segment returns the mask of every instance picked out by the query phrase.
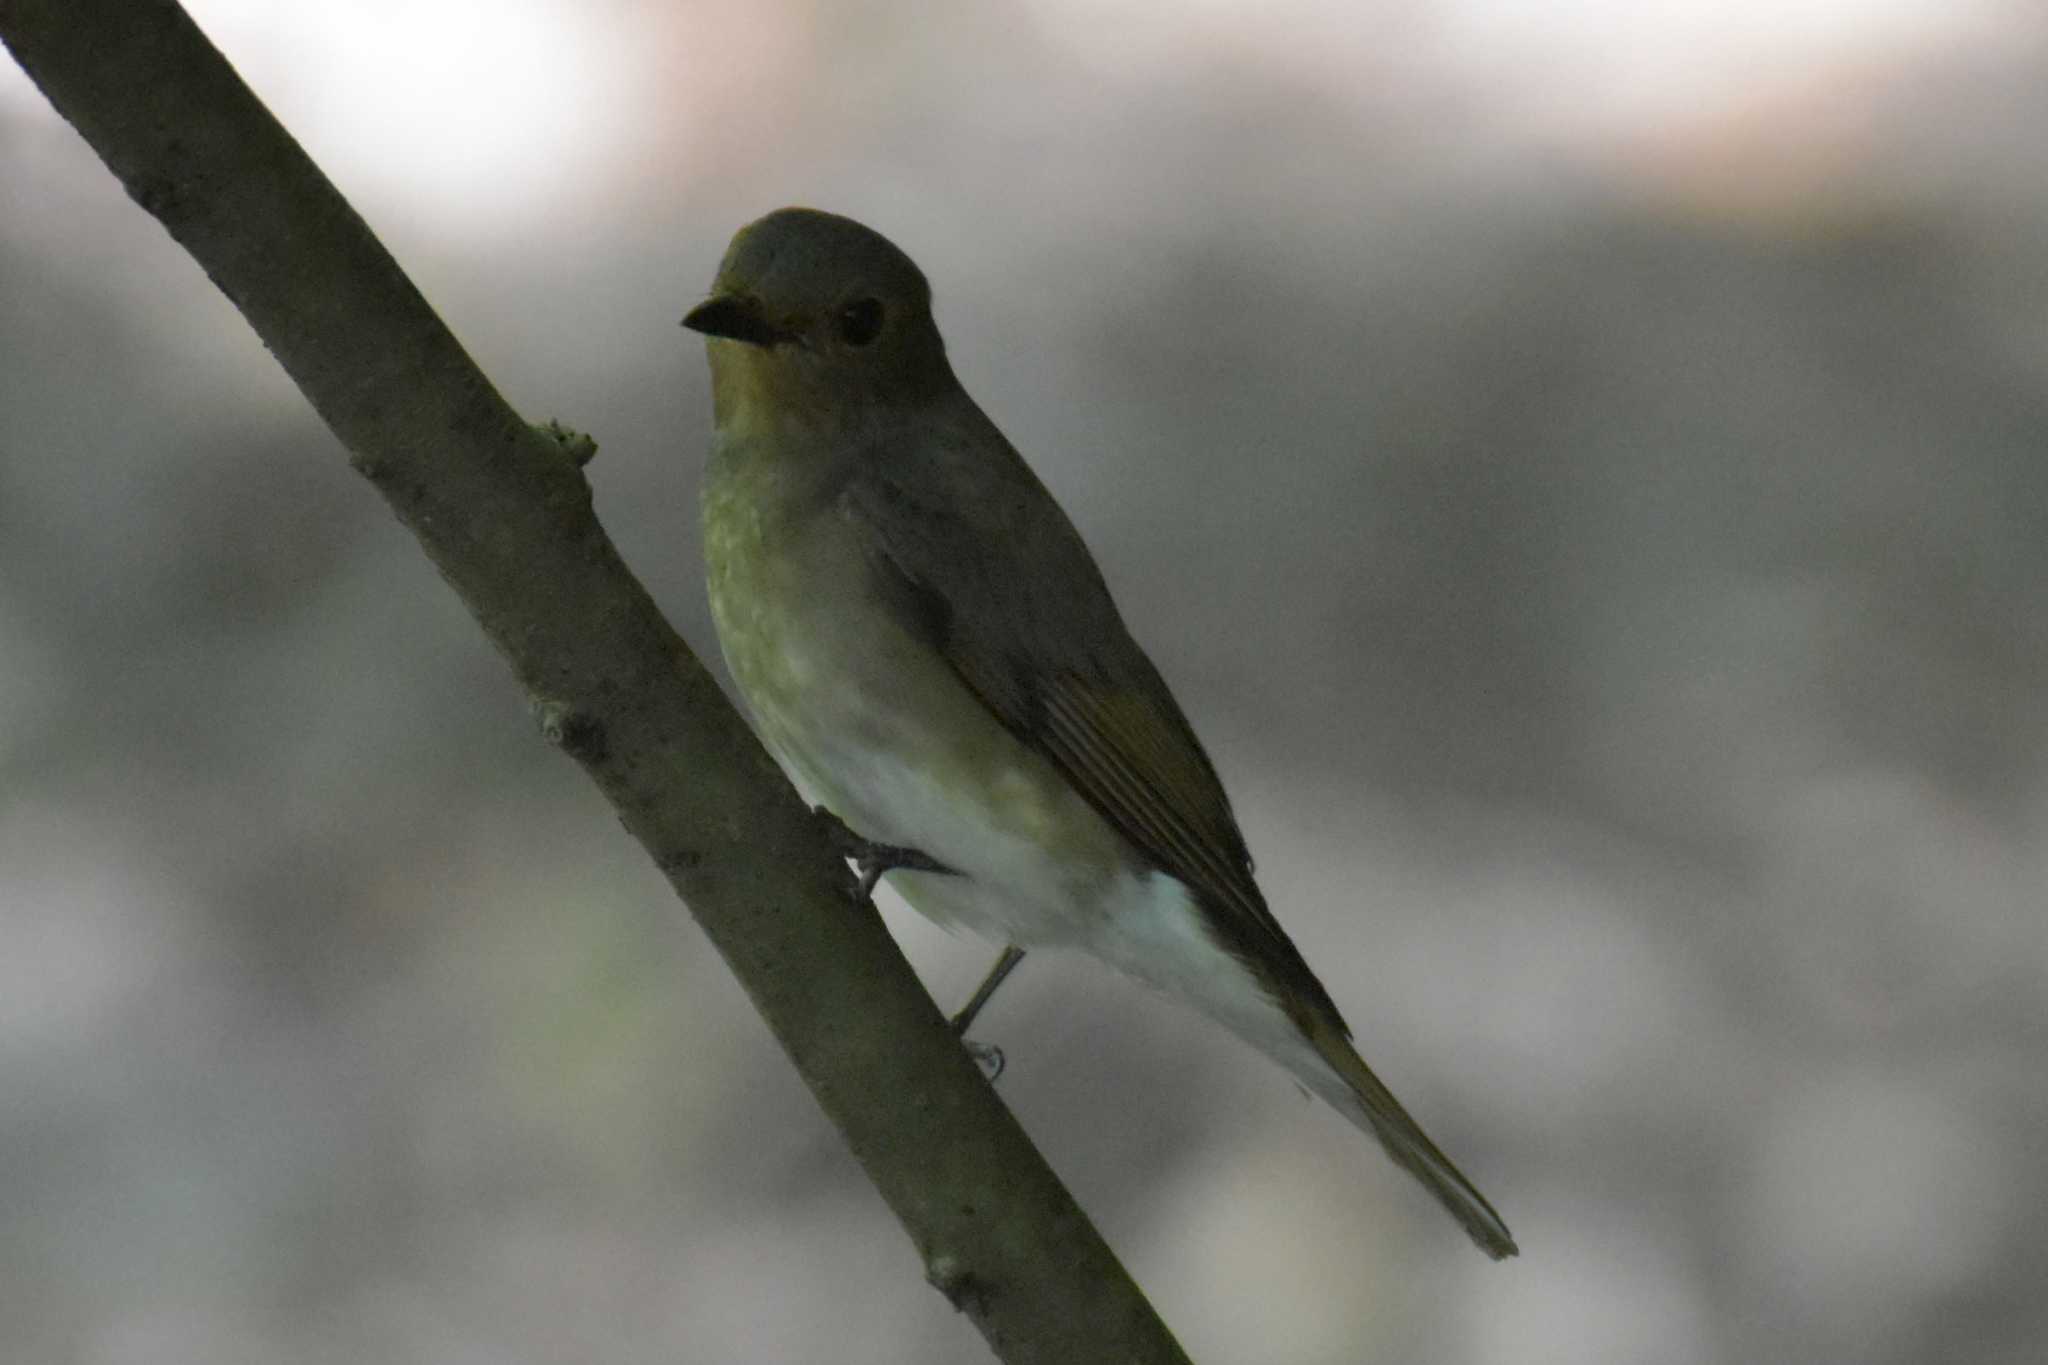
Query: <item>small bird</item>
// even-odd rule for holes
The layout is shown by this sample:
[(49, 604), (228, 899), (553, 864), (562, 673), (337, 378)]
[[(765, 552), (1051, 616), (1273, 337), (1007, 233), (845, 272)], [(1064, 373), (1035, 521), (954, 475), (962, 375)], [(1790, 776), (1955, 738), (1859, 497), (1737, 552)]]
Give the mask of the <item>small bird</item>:
[(796, 785), (881, 856), (900, 895), (927, 917), (1010, 945), (979, 1000), (1026, 948), (1076, 947), (1199, 1009), (1272, 1058), (1385, 1147), (1496, 1260), (1518, 1252), (1505, 1222), (1360, 1059), (1337, 1008), (1267, 906), (1220, 778), (1160, 674), (1128, 632), (1090, 553), (1052, 496), (955, 378), (933, 318), (927, 278), (903, 251), (860, 222), (808, 208), (783, 208), (742, 229), (731, 241), (709, 296), (683, 322), (706, 336), (716, 427), (701, 496), (708, 593), (723, 653), (761, 739)]

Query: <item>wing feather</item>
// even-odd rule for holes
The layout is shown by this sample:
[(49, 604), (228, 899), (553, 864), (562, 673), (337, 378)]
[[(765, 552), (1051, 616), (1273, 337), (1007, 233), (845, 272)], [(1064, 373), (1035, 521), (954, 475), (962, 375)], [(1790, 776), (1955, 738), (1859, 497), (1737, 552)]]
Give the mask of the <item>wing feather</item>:
[[(1252, 861), (1215, 769), (1157, 670), (1127, 632), (1092, 558), (1056, 503), (1007, 444), (993, 460), (983, 434), (972, 461), (948, 461), (943, 443), (926, 456), (925, 478), (905, 478), (901, 451), (858, 462), (839, 492), (839, 510), (861, 529), (875, 574), (967, 686), (1014, 736), (1057, 766), (1084, 797), (1146, 860), (1191, 888), (1219, 942), (1270, 981), (1288, 1011), (1348, 1035), (1337, 1010), (1267, 906), (1253, 878)], [(995, 535), (965, 524), (953, 507), (986, 507), (998, 512)]]

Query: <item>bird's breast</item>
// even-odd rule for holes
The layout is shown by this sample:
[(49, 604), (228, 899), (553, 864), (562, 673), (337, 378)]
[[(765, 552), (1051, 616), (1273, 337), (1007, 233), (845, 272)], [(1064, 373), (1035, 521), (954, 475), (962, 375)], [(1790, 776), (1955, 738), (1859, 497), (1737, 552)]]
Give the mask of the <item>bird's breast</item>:
[(707, 587), (722, 650), (760, 737), (807, 798), (830, 808), (866, 839), (915, 848), (957, 870), (969, 882), (918, 902), (935, 917), (1031, 943), (1087, 936), (1086, 921), (1106, 911), (1105, 888), (1130, 871), (1132, 850), (1048, 761), (1008, 731), (963, 683), (933, 644), (895, 616), (894, 599), (878, 591), (857, 529), (825, 507), (798, 509), (756, 471), (714, 467), (703, 493)]

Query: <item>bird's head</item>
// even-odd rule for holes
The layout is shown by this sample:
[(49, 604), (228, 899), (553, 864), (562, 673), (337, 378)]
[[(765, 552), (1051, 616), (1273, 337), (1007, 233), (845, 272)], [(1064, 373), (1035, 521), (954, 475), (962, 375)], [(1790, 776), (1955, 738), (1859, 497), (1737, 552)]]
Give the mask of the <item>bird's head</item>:
[(784, 208), (754, 222), (736, 234), (724, 257), (709, 297), (687, 314), (682, 325), (707, 335), (718, 423), (798, 420), (818, 425), (853, 418), (876, 404), (914, 404), (947, 391), (955, 384), (931, 312), (931, 293), (924, 276), (907, 255), (878, 233), (848, 218), (804, 208)]

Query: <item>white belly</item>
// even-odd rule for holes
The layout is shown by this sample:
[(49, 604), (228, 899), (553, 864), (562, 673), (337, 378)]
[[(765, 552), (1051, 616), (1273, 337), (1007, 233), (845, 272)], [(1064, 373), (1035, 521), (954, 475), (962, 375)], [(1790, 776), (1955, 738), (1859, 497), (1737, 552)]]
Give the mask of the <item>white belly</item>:
[(1085, 943), (1099, 934), (1113, 908), (1118, 883), (1131, 880), (1134, 868), (1124, 859), (1101, 856), (1107, 830), (1091, 810), (1078, 813), (1064, 784), (1048, 785), (1044, 764), (943, 770), (863, 749), (855, 742), (811, 742), (802, 754), (778, 750), (776, 757), (807, 799), (830, 809), (862, 836), (877, 842), (916, 849), (955, 870), (955, 874), (892, 872), (888, 881), (918, 911), (937, 922), (1026, 948)]

